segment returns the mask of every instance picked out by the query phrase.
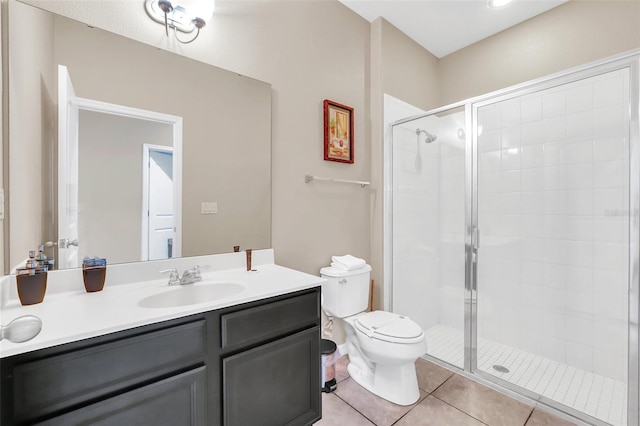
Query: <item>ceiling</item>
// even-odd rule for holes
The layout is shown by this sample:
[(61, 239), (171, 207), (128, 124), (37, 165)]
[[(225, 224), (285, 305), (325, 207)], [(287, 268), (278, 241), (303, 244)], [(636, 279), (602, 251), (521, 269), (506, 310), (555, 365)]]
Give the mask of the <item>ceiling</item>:
[(533, 17), (561, 4), (568, 0), (515, 0), (506, 6), (496, 9), (488, 8), (486, 0), (339, 0), (344, 4), (370, 22), (381, 16), (437, 57), (440, 58)]

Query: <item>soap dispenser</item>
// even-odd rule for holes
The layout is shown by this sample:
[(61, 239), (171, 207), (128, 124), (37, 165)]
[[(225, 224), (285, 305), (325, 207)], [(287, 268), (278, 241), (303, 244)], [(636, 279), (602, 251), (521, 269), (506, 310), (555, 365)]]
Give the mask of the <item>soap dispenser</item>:
[(16, 280), (18, 296), (22, 305), (31, 305), (40, 303), (43, 301), (46, 291), (48, 266), (46, 262), (46, 257), (42, 260), (43, 253), (39, 252), (36, 256), (36, 251), (30, 251), (25, 266), (21, 268), (16, 268)]

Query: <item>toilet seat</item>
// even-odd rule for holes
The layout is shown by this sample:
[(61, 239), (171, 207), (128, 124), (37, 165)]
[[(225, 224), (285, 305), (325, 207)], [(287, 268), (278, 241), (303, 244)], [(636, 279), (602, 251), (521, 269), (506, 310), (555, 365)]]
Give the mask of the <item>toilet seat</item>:
[(375, 311), (360, 315), (355, 319), (354, 324), (356, 329), (367, 337), (387, 342), (409, 344), (421, 342), (424, 338), (424, 332), (420, 326), (408, 317), (385, 311)]

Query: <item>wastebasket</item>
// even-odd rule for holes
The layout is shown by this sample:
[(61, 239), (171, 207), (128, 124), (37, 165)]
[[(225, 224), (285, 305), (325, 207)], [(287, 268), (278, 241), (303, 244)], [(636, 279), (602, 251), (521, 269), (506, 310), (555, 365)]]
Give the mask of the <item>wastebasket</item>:
[(337, 387), (337, 383), (335, 377), (335, 365), (337, 353), (336, 354), (337, 346), (332, 340), (322, 339), (321, 342), (322, 370), (322, 378), (321, 383), (323, 392), (329, 393), (334, 391)]

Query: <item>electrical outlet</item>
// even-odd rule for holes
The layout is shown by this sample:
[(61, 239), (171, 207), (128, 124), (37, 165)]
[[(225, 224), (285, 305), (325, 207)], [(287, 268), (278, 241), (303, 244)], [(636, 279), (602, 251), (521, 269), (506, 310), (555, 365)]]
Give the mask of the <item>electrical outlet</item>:
[(206, 214), (217, 214), (218, 210), (217, 202), (202, 202), (201, 205), (201, 214), (205, 215)]

